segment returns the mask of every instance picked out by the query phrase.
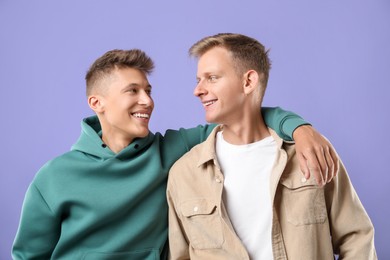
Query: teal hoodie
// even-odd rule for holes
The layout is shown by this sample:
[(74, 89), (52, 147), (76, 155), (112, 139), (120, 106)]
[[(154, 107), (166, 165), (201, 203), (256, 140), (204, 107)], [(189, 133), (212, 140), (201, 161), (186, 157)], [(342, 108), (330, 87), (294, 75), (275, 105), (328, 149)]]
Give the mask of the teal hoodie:
[[(13, 259), (165, 259), (167, 254), (167, 206), (165, 197), (167, 176), (169, 169), (176, 160), (195, 145), (205, 140), (214, 126), (200, 126), (191, 129), (169, 130), (163, 135), (150, 133), (144, 138), (136, 139), (119, 153), (115, 154), (102, 142), (100, 124), (96, 116), (82, 120), (82, 132), (80, 138), (70, 151), (48, 162), (41, 168), (28, 188), (23, 206), (19, 228), (14, 243), (12, 253)], [(266, 123), (285, 139), (291, 139), (292, 131), (298, 126), (306, 123), (303, 119), (293, 113), (274, 108), (275, 109), (262, 109)]]

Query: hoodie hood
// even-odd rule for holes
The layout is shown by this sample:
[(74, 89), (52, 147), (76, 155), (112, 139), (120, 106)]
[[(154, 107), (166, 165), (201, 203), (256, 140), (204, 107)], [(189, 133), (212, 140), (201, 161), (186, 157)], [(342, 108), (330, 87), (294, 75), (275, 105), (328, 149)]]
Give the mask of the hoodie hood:
[(138, 138), (136, 139), (120, 152), (116, 154), (108, 147), (104, 144), (101, 138), (102, 134), (101, 126), (97, 116), (92, 116), (84, 119), (81, 123), (81, 128), (82, 128), (80, 136), (77, 142), (72, 146), (71, 151), (79, 151), (97, 158), (105, 160), (112, 158), (116, 158), (121, 160), (128, 159), (132, 157), (141, 151), (152, 143), (154, 134), (150, 133), (144, 138)]

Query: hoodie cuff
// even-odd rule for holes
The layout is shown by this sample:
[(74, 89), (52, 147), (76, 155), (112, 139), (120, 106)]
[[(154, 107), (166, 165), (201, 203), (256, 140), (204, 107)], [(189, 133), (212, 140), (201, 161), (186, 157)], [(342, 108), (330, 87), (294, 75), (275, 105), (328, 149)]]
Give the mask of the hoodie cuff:
[(299, 127), (303, 125), (312, 125), (303, 119), (299, 117), (293, 116), (287, 116), (282, 122), (282, 133), (284, 136), (284, 138), (282, 139), (289, 141), (294, 141), (293, 138), (293, 132)]

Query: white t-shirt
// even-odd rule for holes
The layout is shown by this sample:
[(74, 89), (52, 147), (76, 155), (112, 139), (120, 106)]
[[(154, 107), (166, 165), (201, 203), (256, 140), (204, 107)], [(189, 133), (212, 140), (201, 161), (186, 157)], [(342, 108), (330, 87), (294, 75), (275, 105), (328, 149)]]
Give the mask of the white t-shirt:
[(226, 142), (223, 138), (222, 132), (218, 132), (216, 142), (216, 150), (218, 161), (224, 175), (224, 188), (223, 199), (230, 219), (237, 234), (249, 253), (251, 259), (258, 260), (262, 259), (266, 260), (273, 259), (271, 234), (272, 222), (272, 210), (270, 194), (270, 176), (275, 159), (277, 146), (275, 141), (272, 136), (263, 139), (257, 142), (245, 145), (233, 145)]

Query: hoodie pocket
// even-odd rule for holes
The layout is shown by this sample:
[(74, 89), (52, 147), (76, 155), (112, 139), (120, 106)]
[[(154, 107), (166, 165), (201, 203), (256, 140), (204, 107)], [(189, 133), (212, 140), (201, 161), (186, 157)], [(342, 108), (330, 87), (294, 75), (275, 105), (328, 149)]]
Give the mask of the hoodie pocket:
[(197, 199), (183, 202), (180, 207), (181, 213), (184, 217), (183, 220), (185, 223), (185, 229), (189, 238), (191, 246), (196, 249), (210, 249), (221, 248), (223, 242), (222, 227), (222, 222), (216, 205), (211, 201), (204, 199)]
[(95, 259), (104, 260), (126, 260), (130, 259), (135, 260), (155, 260), (160, 259), (160, 255), (158, 250), (150, 249), (144, 249), (140, 250), (136, 250), (127, 252), (89, 252), (85, 253), (82, 259), (85, 260), (97, 260)]

